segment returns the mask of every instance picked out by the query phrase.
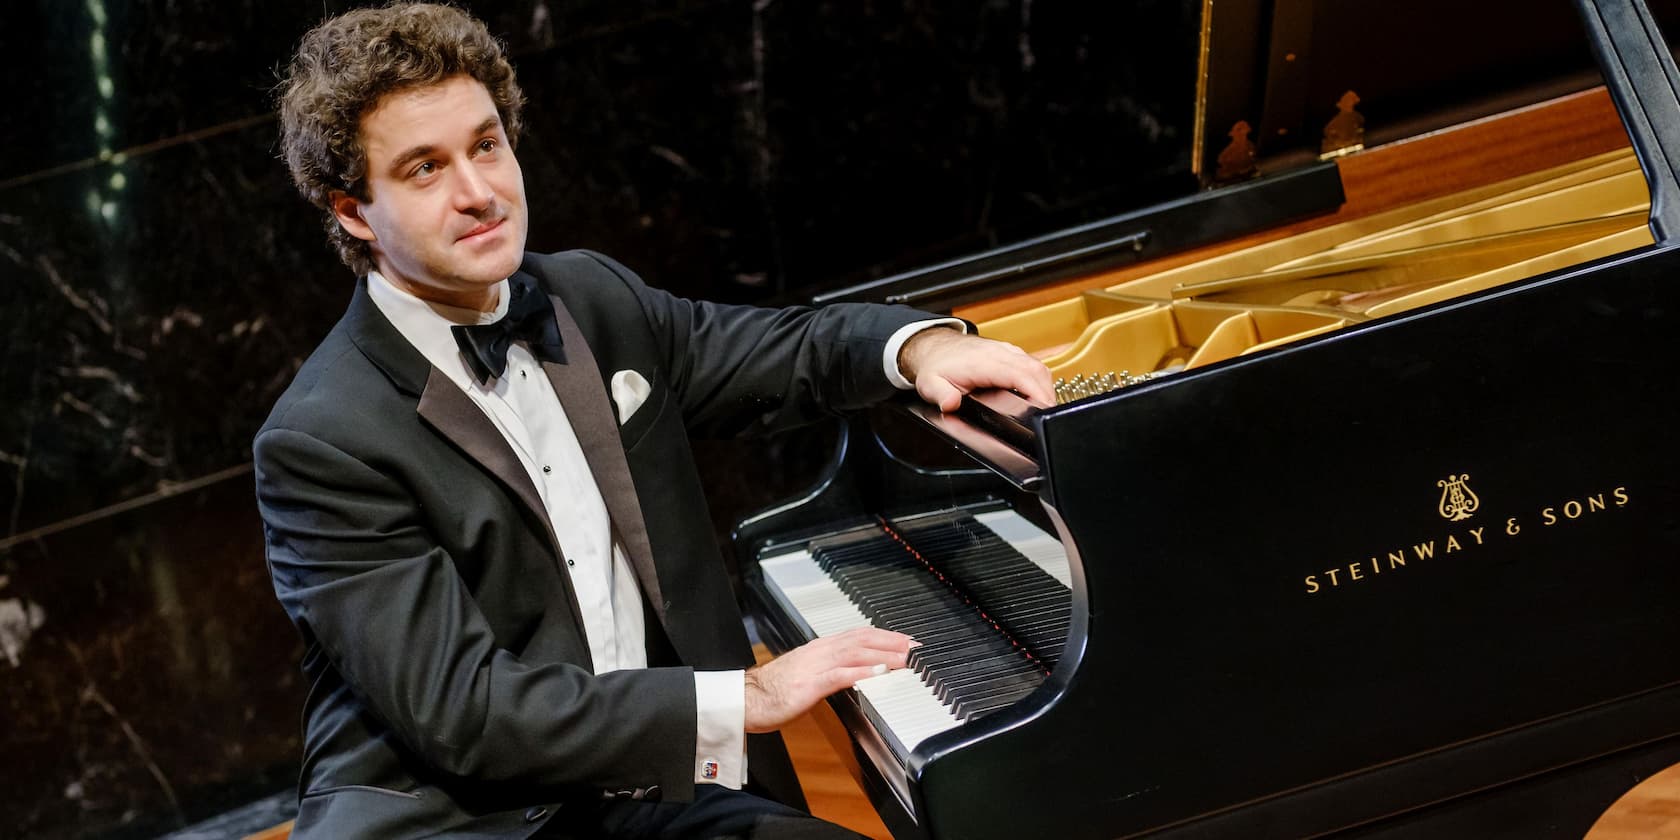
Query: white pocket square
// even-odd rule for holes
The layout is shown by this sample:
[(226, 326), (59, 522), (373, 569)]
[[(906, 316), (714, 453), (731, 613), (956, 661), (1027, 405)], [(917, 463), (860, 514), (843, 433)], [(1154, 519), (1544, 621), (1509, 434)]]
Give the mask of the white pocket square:
[(622, 426), (646, 400), (651, 391), (651, 386), (643, 376), (633, 369), (625, 369), (613, 374), (610, 385), (610, 393), (617, 408), (618, 422)]

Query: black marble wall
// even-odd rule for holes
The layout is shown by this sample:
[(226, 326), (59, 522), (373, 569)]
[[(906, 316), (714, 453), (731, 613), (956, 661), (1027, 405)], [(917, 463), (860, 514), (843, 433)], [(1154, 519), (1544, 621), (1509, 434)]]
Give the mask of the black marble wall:
[[(12, 0), (0, 25), (0, 68), (11, 94), (0, 135), (0, 307), (0, 811), (0, 836), (151, 836), (293, 783), (297, 758), (298, 645), (268, 586), (249, 474), (249, 439), (273, 400), (346, 302), (352, 279), (327, 249), (316, 212), (294, 196), (278, 158), (269, 98), (276, 68), (310, 24), (353, 3), (174, 0)], [(1187, 191), (1198, 1), (1090, 4), (1064, 0), (689, 0), (490, 0), (466, 4), (508, 42), (531, 103), (520, 154), (532, 203), (532, 248), (592, 247), (618, 256), (653, 282), (684, 294), (751, 302), (859, 280)], [(766, 449), (708, 443), (700, 453), (716, 480), (719, 523), (796, 486), (819, 459), (786, 442)]]

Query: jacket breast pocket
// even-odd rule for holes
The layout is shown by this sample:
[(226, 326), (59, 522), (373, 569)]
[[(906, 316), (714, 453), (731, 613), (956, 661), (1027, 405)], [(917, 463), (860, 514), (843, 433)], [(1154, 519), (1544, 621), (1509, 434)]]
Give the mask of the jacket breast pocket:
[(655, 381), (646, 399), (625, 421), (619, 428), (623, 445), (627, 452), (635, 447), (655, 425), (666, 410), (669, 399), (669, 392), (663, 387), (663, 383)]

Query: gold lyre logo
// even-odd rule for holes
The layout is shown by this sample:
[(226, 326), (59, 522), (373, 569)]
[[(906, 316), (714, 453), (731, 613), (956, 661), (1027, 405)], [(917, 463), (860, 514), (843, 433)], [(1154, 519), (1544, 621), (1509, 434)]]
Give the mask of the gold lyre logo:
[(1440, 515), (1451, 521), (1467, 520), (1479, 508), (1479, 500), (1467, 485), (1468, 474), (1450, 475), (1445, 479), (1437, 481), (1437, 485), (1443, 489), (1438, 508)]

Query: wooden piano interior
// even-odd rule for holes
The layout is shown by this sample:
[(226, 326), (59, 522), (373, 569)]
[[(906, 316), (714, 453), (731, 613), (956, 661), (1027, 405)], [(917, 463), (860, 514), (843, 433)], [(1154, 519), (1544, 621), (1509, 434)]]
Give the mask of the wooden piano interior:
[(1043, 359), (1060, 379), (1126, 372), (1134, 376), (1190, 369), (1247, 354), (1651, 244), (1647, 185), (1608, 95), (1601, 87), (1486, 120), (1350, 155), (1339, 162), (1348, 201), (1334, 213), (1178, 255), (957, 308), (954, 313), (977, 323), (982, 335), (1014, 343)]

